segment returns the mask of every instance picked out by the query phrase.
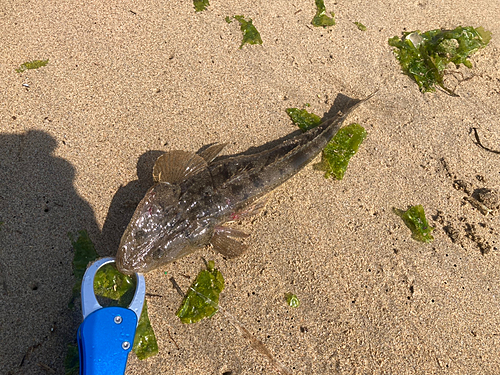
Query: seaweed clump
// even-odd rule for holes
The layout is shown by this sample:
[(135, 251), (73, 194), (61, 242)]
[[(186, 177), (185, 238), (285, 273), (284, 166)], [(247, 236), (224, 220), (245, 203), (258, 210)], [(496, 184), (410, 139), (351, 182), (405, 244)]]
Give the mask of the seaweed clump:
[(323, 170), (325, 173), (325, 178), (334, 177), (338, 180), (342, 180), (347, 169), (349, 161), (356, 153), (367, 135), (366, 130), (358, 124), (353, 123), (340, 129), (323, 151), (321, 162), (315, 165), (316, 169)]
[(195, 323), (206, 317), (211, 318), (218, 310), (219, 295), (224, 288), (225, 284), (223, 276), (216, 268), (212, 260), (207, 263), (207, 269), (200, 271), (189, 290), (186, 294), (180, 307), (176, 314), (180, 319), (182, 323), (188, 324)]
[(419, 31), (404, 32), (402, 38), (395, 36), (388, 40), (389, 45), (395, 48), (394, 52), (401, 65), (403, 72), (412, 78), (418, 85), (421, 92), (434, 92), (437, 85), (451, 95), (456, 96), (454, 92), (444, 86), (444, 71), (449, 63), (453, 63), (457, 67), (462, 64), (471, 69), (473, 64), (468, 60), (469, 56), (487, 45), (491, 39), (491, 32), (485, 30), (481, 27), (476, 28), (470, 27), (458, 27), (452, 30), (435, 29), (423, 33)]
[(357, 27), (360, 31), (366, 31), (367, 29), (365, 25), (364, 25), (360, 22), (353, 22)]

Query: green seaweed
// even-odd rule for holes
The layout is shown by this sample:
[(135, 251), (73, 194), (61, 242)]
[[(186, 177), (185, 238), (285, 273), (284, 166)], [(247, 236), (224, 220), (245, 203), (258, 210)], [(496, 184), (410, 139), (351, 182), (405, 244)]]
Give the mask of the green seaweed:
[(360, 145), (365, 139), (367, 134), (365, 129), (358, 124), (351, 124), (340, 129), (323, 151), (321, 162), (315, 165), (316, 169), (323, 170), (325, 173), (325, 178), (334, 177), (338, 180), (342, 180), (346, 171), (350, 158), (355, 155), (358, 150)]
[(457, 96), (454, 92), (444, 86), (444, 72), (449, 63), (453, 63), (457, 67), (462, 64), (471, 69), (472, 65), (468, 57), (488, 44), (491, 39), (491, 32), (485, 30), (481, 27), (476, 28), (459, 26), (453, 30), (434, 29), (423, 33), (419, 31), (404, 32), (402, 38), (395, 36), (388, 40), (389, 45), (395, 48), (394, 52), (401, 65), (403, 72), (415, 81), (422, 92), (434, 92), (437, 85), (451, 95)]
[(195, 323), (206, 317), (211, 318), (218, 310), (217, 306), (219, 299), (219, 295), (224, 288), (224, 279), (222, 275), (214, 266), (214, 262), (210, 260), (207, 264), (207, 269), (200, 271), (189, 290), (186, 294), (182, 303), (176, 314), (180, 319), (182, 323), (188, 324)]
[(156, 338), (148, 316), (147, 302), (145, 299), (144, 303), (143, 308), (136, 331), (135, 337), (134, 339), (133, 350), (136, 354), (139, 360), (143, 360), (152, 356), (158, 354), (158, 346)]
[(89, 263), (94, 260), (97, 259), (98, 255), (92, 242), (86, 230), (82, 230), (78, 232), (78, 236), (76, 239), (72, 233), (68, 233), (68, 236), (72, 244), (74, 250), (73, 265), (73, 271), (75, 278), (75, 283), (73, 288), (72, 295), (69, 305), (70, 309), (74, 307), (74, 302), (80, 295), (81, 285), (83, 277)]
[(422, 205), (415, 205), (417, 206), (412, 206), (407, 210), (405, 211), (394, 208), (394, 212), (403, 219), (406, 226), (411, 230), (412, 234), (412, 238), (418, 241), (423, 242), (430, 242), (434, 239), (431, 233), (434, 228), (430, 227), (425, 216), (424, 209)]
[(26, 70), (33, 69), (37, 69), (41, 67), (45, 66), (48, 64), (49, 60), (48, 59), (46, 60), (35, 60), (28, 62), (23, 63), (20, 67), (16, 69), (17, 74), (18, 73), (21, 73), (25, 71)]
[(101, 305), (112, 306), (118, 306), (127, 307), (131, 302), (135, 293), (136, 283), (135, 279), (118, 271), (114, 262), (103, 266), (96, 272), (94, 279), (94, 291), (96, 296), (104, 298), (106, 302), (102, 302)]
[(313, 26), (319, 27), (322, 26), (324, 27), (331, 26), (335, 25), (334, 14), (335, 13), (331, 12), (330, 13), (332, 17), (327, 16), (326, 8), (324, 2), (324, 0), (315, 0), (315, 5), (316, 3), (317, 10), (316, 14), (311, 22)]
[(195, 9), (196, 12), (200, 12), (206, 9), (210, 4), (209, 5), (209, 0), (193, 0), (194, 5)]
[(366, 25), (365, 27), (362, 23), (358, 22), (354, 22), (354, 23), (360, 31), (365, 31), (367, 30)]
[(289, 306), (294, 308), (298, 308), (300, 306), (300, 302), (296, 295), (291, 293), (286, 293), (285, 296), (286, 301)]
[[(263, 43), (260, 34), (253, 24), (250, 17), (247, 22), (243, 15), (236, 15), (232, 17), (237, 20), (240, 24), (240, 28), (243, 34), (242, 42), (239, 48), (242, 49), (244, 44), (250, 44), (254, 45), (257, 44), (261, 45)], [(226, 22), (231, 23), (230, 17), (226, 17)]]
[(317, 126), (321, 123), (321, 118), (315, 114), (311, 113), (304, 109), (301, 110), (297, 108), (286, 108), (286, 112), (292, 120), (302, 131), (306, 131), (313, 128)]

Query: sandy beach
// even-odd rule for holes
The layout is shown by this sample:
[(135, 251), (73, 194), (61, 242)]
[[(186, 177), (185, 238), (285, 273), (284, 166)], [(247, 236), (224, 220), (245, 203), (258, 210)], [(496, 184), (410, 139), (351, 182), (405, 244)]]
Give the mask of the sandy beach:
[[(82, 320), (81, 310), (68, 308), (74, 282), (72, 267), (73, 251), (67, 233), (87, 230), (100, 256), (114, 256), (122, 233), (138, 203), (152, 183), (152, 163), (163, 152), (176, 149), (195, 152), (214, 142), (227, 143), (223, 155), (237, 154), (298, 131), (284, 110), (309, 104), (308, 111), (327, 117), (342, 109), (348, 98), (364, 98), (378, 89), (378, 94), (355, 110), (345, 123), (360, 123), (369, 134), (352, 160), (342, 182), (325, 178), (310, 165), (273, 192), (263, 212), (242, 225), (249, 234), (247, 253), (229, 261), (208, 247), (145, 275), (149, 316), (158, 341), (159, 354), (142, 362), (130, 354), (126, 374), (189, 374), (240, 375), (277, 373), (266, 358), (256, 351), (223, 314), (186, 326), (174, 315), (182, 300), (168, 279), (173, 276), (185, 291), (204, 265), (202, 258), (213, 260), (227, 281), (219, 305), (247, 328), (294, 374), (500, 374), (500, 227), (498, 209), (486, 215), (469, 201), (471, 195), (500, 188), (500, 155), (479, 147), (473, 128), (484, 146), (500, 151), (500, 3), (496, 1), (349, 1), (325, 1), (327, 12), (335, 12), (336, 26), (314, 28), (315, 1), (212, 1), (205, 11), (196, 13), (192, 1), (53, 1), (24, 2), (4, 0), (0, 6), (0, 151), (0, 374), (64, 374), (64, 358)], [(387, 39), (410, 30), (452, 29), (458, 26), (481, 26), (493, 33), (491, 43), (471, 57), (472, 69), (461, 67), (444, 79), (460, 95), (455, 98), (441, 91), (423, 94), (407, 75), (403, 75)], [(430, 243), (418, 243), (394, 210), (419, 204), (423, 205), (435, 239)], [(237, 22), (227, 23), (224, 18), (236, 15), (250, 17), (264, 44), (240, 46), (242, 35)], [(15, 72), (23, 62), (49, 59), (49, 64), (38, 69)], [(302, 302), (299, 308), (288, 307), (283, 296), (290, 291)], [(353, 22), (360, 22), (368, 28), (361, 32)]]

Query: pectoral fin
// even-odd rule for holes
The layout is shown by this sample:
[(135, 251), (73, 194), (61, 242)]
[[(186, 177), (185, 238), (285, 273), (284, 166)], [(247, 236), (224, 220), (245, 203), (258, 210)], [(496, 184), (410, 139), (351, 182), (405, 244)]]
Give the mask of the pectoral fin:
[(177, 184), (195, 175), (207, 167), (207, 161), (202, 157), (192, 152), (178, 150), (166, 152), (157, 159), (153, 168), (153, 177), (156, 182), (167, 182), (173, 184)]
[(248, 246), (233, 238), (245, 238), (249, 236), (249, 234), (234, 228), (220, 226), (215, 228), (215, 230), (211, 242), (215, 250), (227, 258), (231, 259), (241, 255), (241, 254), (245, 252)]

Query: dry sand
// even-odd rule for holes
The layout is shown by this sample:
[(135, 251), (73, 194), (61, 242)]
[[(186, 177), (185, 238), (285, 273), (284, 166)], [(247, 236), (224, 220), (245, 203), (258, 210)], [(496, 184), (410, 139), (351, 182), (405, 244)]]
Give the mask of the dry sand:
[[(71, 245), (66, 233), (87, 228), (101, 255), (113, 255), (129, 216), (149, 185), (152, 161), (162, 151), (176, 149), (195, 151), (212, 142), (229, 142), (224, 152), (231, 155), (296, 131), (284, 109), (310, 103), (310, 110), (318, 114), (340, 110), (346, 96), (360, 98), (380, 89), (377, 95), (348, 118), (366, 127), (369, 136), (351, 163), (343, 181), (326, 180), (309, 166), (276, 191), (264, 212), (251, 225), (251, 248), (244, 256), (229, 261), (206, 249), (146, 275), (148, 292), (162, 297), (148, 297), (150, 317), (158, 339), (159, 356), (140, 362), (131, 354), (127, 374), (275, 374), (268, 361), (252, 349), (222, 314), (194, 325), (183, 325), (174, 314), (181, 300), (167, 279), (173, 275), (185, 290), (202, 266), (201, 256), (214, 260), (228, 282), (220, 304), (246, 326), (295, 374), (500, 374), (500, 264), (498, 216), (485, 216), (463, 199), (467, 195), (452, 186), (460, 178), (480, 188), (500, 188), (500, 155), (478, 148), (470, 128), (477, 128), (483, 143), (500, 149), (500, 3), (496, 1), (326, 1), (327, 10), (336, 12), (337, 25), (326, 30), (309, 25), (315, 11), (314, 1), (214, 1), (203, 13), (195, 13), (191, 1), (2, 1), (0, 7), (1, 55), (0, 72), (0, 220), (5, 222), (0, 232), (0, 374), (62, 374), (67, 344), (73, 342), (82, 313), (67, 308), (73, 282)], [(451, 97), (442, 92), (422, 95), (411, 80), (402, 74), (386, 40), (406, 30), (461, 26), (482, 26), (494, 34), (490, 45), (472, 57), (474, 70), (459, 69), (469, 79), (460, 83), (448, 76), (460, 97)], [(411, 240), (409, 231), (392, 209), (423, 204), (434, 231), (435, 241), (428, 245)], [(223, 18), (239, 13), (252, 18), (265, 44), (238, 48), (242, 37), (237, 23), (227, 24)], [(48, 66), (19, 74), (15, 71), (24, 61), (49, 58)], [(301, 301), (300, 309), (286, 307), (283, 293), (294, 292)], [(361, 33), (352, 22), (361, 21), (368, 29)]]

